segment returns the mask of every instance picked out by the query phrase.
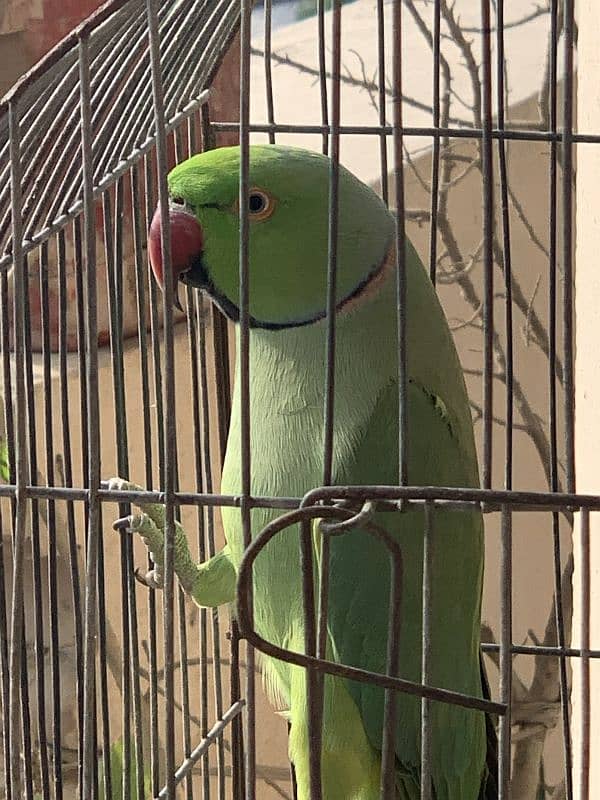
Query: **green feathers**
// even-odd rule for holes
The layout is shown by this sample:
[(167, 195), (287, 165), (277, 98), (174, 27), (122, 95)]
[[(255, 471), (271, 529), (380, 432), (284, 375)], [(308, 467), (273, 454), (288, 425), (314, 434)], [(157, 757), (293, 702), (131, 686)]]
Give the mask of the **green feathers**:
[[(329, 162), (326, 157), (295, 148), (272, 146), (250, 147), (249, 270), (251, 328), (249, 348), (252, 494), (301, 497), (322, 482), (323, 462), (326, 334), (325, 315), (328, 256)], [(340, 173), (333, 460), (334, 484), (396, 484), (398, 479), (398, 346), (395, 273), (393, 259), (394, 219), (374, 192), (341, 167)], [(406, 242), (408, 389), (408, 473), (411, 484), (478, 486), (478, 473), (470, 412), (460, 364), (438, 298), (410, 242)], [(481, 697), (479, 662), (480, 603), (483, 566), (483, 527), (480, 513), (441, 511), (435, 512), (432, 616), (433, 676), (436, 685)], [(177, 276), (211, 295), (235, 322), (239, 299), (239, 149), (228, 148), (198, 155), (175, 168), (169, 177), (169, 190), (177, 209), (179, 230), (192, 230), (203, 251), (177, 267)], [(388, 553), (364, 530), (357, 530), (331, 541), (327, 655), (336, 661), (384, 673), (389, 594)], [(384, 692), (375, 687), (329, 678), (325, 682), (322, 764), (324, 800), (374, 800), (378, 799)], [(269, 542), (254, 564), (254, 621), (260, 635), (285, 649), (300, 650), (305, 646), (298, 531), (286, 531)], [(432, 710), (432, 776), (436, 800), (476, 800), (484, 777), (486, 741), (483, 714), (436, 702)], [(399, 635), (402, 677), (420, 681), (422, 593), (423, 512), (377, 514), (375, 521), (398, 541), (403, 551), (402, 622)], [(291, 723), (290, 756), (296, 767), (299, 800), (310, 800), (305, 673), (301, 669), (265, 657), (265, 670), (272, 693), (290, 707), (284, 710)], [(418, 798), (420, 762), (419, 700), (400, 694), (396, 745), (398, 797)], [(232, 569), (237, 571), (244, 551), (239, 508), (221, 509), (229, 550), (215, 574), (224, 580), (222, 594), (211, 584), (210, 597), (230, 597)], [(240, 389), (237, 379), (221, 492), (236, 495), (241, 492)], [(188, 555), (176, 569), (199, 602), (202, 595), (202, 568), (190, 572)], [(273, 509), (252, 509), (252, 533), (254, 537), (279, 513)]]

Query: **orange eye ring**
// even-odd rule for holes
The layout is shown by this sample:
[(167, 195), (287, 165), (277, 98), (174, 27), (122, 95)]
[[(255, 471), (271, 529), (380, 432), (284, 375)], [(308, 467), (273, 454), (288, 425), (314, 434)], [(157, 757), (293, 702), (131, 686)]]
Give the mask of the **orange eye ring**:
[[(276, 204), (274, 198), (266, 191), (257, 187), (250, 187), (248, 195), (248, 214), (250, 222), (258, 222), (263, 221), (271, 217), (275, 209)], [(236, 209), (239, 209), (239, 201), (236, 205)]]

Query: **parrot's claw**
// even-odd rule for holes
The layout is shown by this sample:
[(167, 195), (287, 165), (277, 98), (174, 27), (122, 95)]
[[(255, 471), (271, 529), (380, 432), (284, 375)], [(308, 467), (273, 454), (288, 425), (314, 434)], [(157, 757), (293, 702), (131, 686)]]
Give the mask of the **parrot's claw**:
[(162, 589), (164, 585), (163, 577), (157, 568), (156, 568), (145, 573), (142, 573), (140, 569), (136, 568), (134, 572), (134, 576), (136, 580), (145, 586), (152, 589)]
[(127, 517), (120, 518), (115, 521), (112, 526), (113, 530), (117, 531), (132, 532), (131, 524), (132, 520), (132, 516), (125, 516)]
[(113, 477), (106, 481), (102, 481), (100, 485), (102, 490), (115, 491), (127, 491), (134, 490), (132, 491), (141, 490), (139, 486), (119, 477)]
[[(163, 569), (166, 520), (165, 507), (160, 503), (143, 501), (136, 499), (131, 502), (142, 511), (119, 518), (112, 525), (116, 531), (138, 534), (147, 549), (153, 568), (147, 573), (137, 572), (136, 579), (149, 588), (155, 589), (164, 587)], [(199, 569), (191, 557), (182, 526), (178, 520), (174, 520), (174, 567), (175, 573), (184, 591), (193, 596)], [(120, 478), (112, 478), (103, 484), (109, 491), (128, 492), (145, 492), (141, 487)]]
[[(160, 561), (162, 557), (155, 554), (162, 552), (163, 529), (153, 519), (162, 509), (155, 504), (144, 504), (137, 502), (136, 504), (142, 509), (142, 513), (127, 515), (116, 520), (112, 526), (115, 531), (130, 533), (137, 533), (148, 549), (150, 558), (155, 564), (153, 569), (144, 574), (136, 568), (135, 575), (137, 580), (152, 589), (163, 588), (164, 583)], [(144, 491), (140, 486), (118, 477), (101, 482), (102, 488), (111, 491)], [(147, 509), (151, 513), (146, 513), (143, 509)]]

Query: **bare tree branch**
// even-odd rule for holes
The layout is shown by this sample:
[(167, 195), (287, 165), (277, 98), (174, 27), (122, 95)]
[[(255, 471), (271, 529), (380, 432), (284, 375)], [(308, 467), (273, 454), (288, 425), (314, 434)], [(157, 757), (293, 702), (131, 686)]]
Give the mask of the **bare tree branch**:
[[(542, 16), (547, 16), (550, 12), (550, 8), (547, 2), (545, 5), (535, 4), (534, 10), (520, 18), (509, 22), (504, 22), (504, 30), (521, 27), (529, 23)], [(466, 26), (461, 29), (467, 33), (474, 33), (481, 34), (483, 30), (479, 27), (466, 27)], [(497, 27), (493, 26), (490, 29), (492, 33), (497, 31)]]
[[(301, 73), (313, 76), (317, 80), (320, 75), (319, 69), (297, 61), (293, 59), (287, 54), (283, 55), (272, 51), (271, 56), (272, 61), (280, 65), (292, 67)], [(342, 74), (340, 77), (341, 82), (360, 88), (366, 88), (377, 91), (379, 87), (372, 81), (367, 81), (366, 86), (361, 79)], [(403, 94), (402, 99), (406, 104), (417, 109), (425, 112), (431, 114), (432, 110), (430, 106), (410, 96)], [(453, 117), (448, 121), (460, 128), (471, 127), (471, 125), (463, 120)], [(261, 48), (251, 47), (251, 54), (259, 56), (264, 58), (264, 52)], [(386, 95), (392, 97), (392, 91), (386, 88)], [(332, 75), (327, 71), (326, 75), (329, 79)]]
[(449, 29), (453, 42), (459, 49), (463, 57), (471, 81), (472, 91), (472, 109), (475, 127), (480, 128), (482, 123), (481, 92), (481, 85), (479, 75), (479, 66), (474, 55), (471, 44), (464, 35), (463, 30), (454, 13), (455, 5), (450, 6), (446, 0), (441, 0), (440, 5), (441, 13)]

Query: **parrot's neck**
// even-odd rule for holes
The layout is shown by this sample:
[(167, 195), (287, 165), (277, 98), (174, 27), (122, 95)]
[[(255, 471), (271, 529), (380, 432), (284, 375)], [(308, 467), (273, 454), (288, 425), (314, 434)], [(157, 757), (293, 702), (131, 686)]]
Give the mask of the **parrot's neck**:
[[(396, 347), (390, 346), (397, 336), (393, 289), (392, 281), (377, 296), (337, 314), (336, 320), (334, 380), (337, 398), (352, 396), (354, 404), (361, 395), (372, 396), (381, 385), (392, 379), (397, 370)], [(326, 392), (327, 328), (326, 319), (313, 324), (276, 331), (257, 329), (250, 332), (250, 368), (263, 372), (267, 364), (275, 383), (270, 383), (269, 390), (275, 394), (291, 382), (299, 400), (322, 403)], [(278, 384), (285, 378), (286, 384)], [(385, 344), (382, 348), (382, 337)]]
[[(327, 388), (327, 322), (321, 319), (314, 324), (277, 330), (251, 329), (249, 343), (250, 408), (253, 493), (276, 494), (271, 481), (283, 481), (276, 489), (284, 496), (298, 496), (304, 494), (306, 484), (319, 485), (323, 471), (324, 407)], [(389, 268), (383, 269), (378, 279), (337, 313), (334, 382), (334, 480), (337, 466), (349, 462), (382, 393), (398, 380), (398, 344), (396, 280), (393, 264), (385, 259)], [(462, 373), (451, 335), (435, 292), (411, 245), (407, 242), (406, 276), (410, 312), (406, 317), (408, 378), (437, 400), (469, 459), (476, 460), (472, 424)], [(228, 492), (239, 491), (238, 477), (240, 413), (240, 361), (238, 349), (231, 429), (223, 480)]]
[[(380, 376), (384, 381), (398, 368), (394, 356), (397, 351), (391, 344), (397, 339), (397, 326), (395, 304), (395, 278), (391, 267), (385, 267), (380, 276), (359, 297), (348, 302), (336, 315), (335, 360), (335, 379), (343, 385), (349, 379), (357, 392), (363, 387), (373, 387), (373, 379)], [(258, 366), (258, 361), (264, 359), (295, 368), (300, 379), (305, 379), (308, 373), (314, 373), (321, 384), (325, 384), (327, 331), (327, 321), (322, 319), (313, 324), (287, 328), (279, 330), (253, 329), (250, 334), (250, 357), (252, 365)], [(360, 360), (368, 356), (369, 362)]]

